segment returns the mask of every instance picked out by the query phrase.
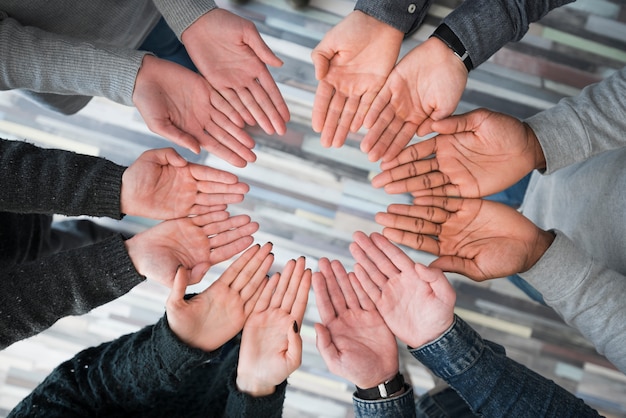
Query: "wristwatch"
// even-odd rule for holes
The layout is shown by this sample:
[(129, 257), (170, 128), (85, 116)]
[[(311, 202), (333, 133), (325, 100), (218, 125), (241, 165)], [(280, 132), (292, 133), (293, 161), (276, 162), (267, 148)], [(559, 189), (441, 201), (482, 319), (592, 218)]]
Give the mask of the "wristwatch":
[(365, 400), (375, 400), (388, 398), (393, 396), (399, 392), (404, 388), (404, 379), (401, 373), (397, 373), (393, 378), (374, 387), (365, 389), (356, 387), (356, 394), (358, 398)]
[(430, 37), (435, 37), (439, 39), (446, 44), (463, 63), (469, 72), (473, 69), (473, 64), (470, 57), (468, 52), (463, 44), (452, 30), (444, 23), (441, 23), (436, 29)]

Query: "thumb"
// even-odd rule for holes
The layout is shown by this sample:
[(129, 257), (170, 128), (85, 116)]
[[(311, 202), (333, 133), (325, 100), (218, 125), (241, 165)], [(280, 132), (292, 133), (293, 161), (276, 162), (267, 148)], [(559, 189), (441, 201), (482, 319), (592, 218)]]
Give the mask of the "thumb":
[(315, 76), (317, 80), (323, 79), (328, 73), (330, 66), (330, 59), (328, 58), (322, 53), (316, 50), (314, 50), (311, 54), (312, 61), (314, 65), (315, 71)]
[(441, 256), (433, 261), (429, 266), (430, 267), (437, 268), (445, 272), (451, 272), (461, 274), (466, 276), (472, 278), (472, 271), (476, 269), (471, 268), (471, 261), (465, 258), (460, 257), (456, 256)]
[[(441, 134), (453, 134), (463, 132), (470, 132), (475, 130), (478, 126), (480, 121), (475, 117), (476, 113), (472, 112), (466, 114), (451, 116), (447, 118), (439, 120), (435, 120), (430, 127), (432, 130)], [(431, 114), (431, 119), (435, 119)]]
[(187, 160), (182, 157), (175, 149), (171, 148), (166, 148), (162, 150), (162, 154), (164, 158), (166, 163), (171, 165), (175, 167), (183, 167), (187, 165)]
[(323, 325), (319, 323), (315, 323), (314, 327), (316, 334), (316, 346), (319, 352), (329, 369), (331, 364), (334, 364), (335, 360), (338, 356), (336, 347), (333, 343), (329, 330)]
[(283, 65), (283, 61), (277, 56), (273, 52), (261, 37), (259, 33), (255, 28), (252, 32), (251, 30), (244, 39), (246, 43), (250, 48), (263, 63), (275, 67), (279, 67)]
[(183, 265), (179, 265), (176, 272), (171, 290), (165, 305), (169, 305), (183, 300), (188, 283), (189, 279), (189, 272)]
[(157, 134), (173, 142), (190, 150), (196, 154), (200, 153), (201, 149), (199, 144), (195, 137), (179, 129), (174, 125), (170, 123), (161, 123), (155, 124), (146, 122), (151, 130)]

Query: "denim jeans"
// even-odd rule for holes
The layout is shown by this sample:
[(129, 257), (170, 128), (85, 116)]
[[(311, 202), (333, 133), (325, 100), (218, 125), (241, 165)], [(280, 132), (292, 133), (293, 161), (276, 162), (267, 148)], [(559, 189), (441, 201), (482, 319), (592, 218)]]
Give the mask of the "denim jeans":
[(139, 48), (139, 50), (148, 51), (153, 53), (159, 58), (174, 62), (194, 71), (197, 72), (196, 68), (188, 54), (184, 46), (178, 39), (174, 33), (167, 24), (164, 18), (161, 18), (155, 27), (147, 37)]

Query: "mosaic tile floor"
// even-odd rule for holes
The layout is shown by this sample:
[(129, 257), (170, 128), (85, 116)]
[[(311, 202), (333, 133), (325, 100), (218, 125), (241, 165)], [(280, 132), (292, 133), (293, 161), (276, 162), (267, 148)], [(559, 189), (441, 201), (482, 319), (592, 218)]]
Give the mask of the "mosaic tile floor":
[[(408, 201), (408, 197), (389, 196), (369, 186), (368, 178), (378, 170), (357, 148), (361, 133), (352, 136), (342, 149), (323, 149), (309, 123), (316, 82), (309, 54), (327, 30), (353, 9), (353, 0), (312, 0), (309, 8), (294, 12), (283, 0), (261, 0), (238, 8), (223, 0), (218, 4), (254, 21), (270, 47), (286, 62), (283, 68), (272, 70), (293, 115), (285, 137), (267, 136), (255, 129), (250, 130), (257, 141), (258, 162), (244, 169), (234, 169), (206, 152), (197, 156), (181, 150), (188, 159), (233, 171), (252, 187), (244, 202), (231, 208), (233, 213), (247, 213), (262, 226), (255, 236), (258, 242), (273, 241), (276, 271), (288, 260), (305, 254), (308, 266), (316, 270), (319, 257), (332, 256), (351, 266), (353, 262), (347, 248), (354, 230), (379, 231), (372, 216), (392, 202)], [(582, 0), (554, 11), (532, 27), (524, 39), (499, 51), (491, 60), (473, 71), (457, 112), (463, 112), (482, 106), (523, 118), (552, 105), (565, 95), (575, 95), (583, 85), (598, 81), (626, 63), (626, 6), (620, 1)], [(504, 279), (478, 284), (459, 276), (450, 276), (458, 291), (457, 313), (475, 326), (482, 335), (504, 345), (510, 356), (551, 378), (609, 417), (626, 417), (626, 377), (611, 366), (576, 332), (567, 326), (550, 309), (531, 302)], [(162, 314), (168, 290), (148, 281), (121, 298), (80, 317), (67, 317), (39, 335), (15, 344), (0, 353), (0, 417), (4, 415), (58, 364), (83, 349), (155, 322)], [(27, 138), (40, 145), (103, 156), (121, 164), (130, 164), (143, 150), (171, 145), (148, 131), (136, 111), (98, 98), (75, 116), (66, 117), (44, 111), (12, 92), (0, 93), (0, 136), (15, 139)], [(313, 324), (318, 319), (313, 296), (302, 329), (304, 351), (302, 367), (291, 376), (284, 412), (285, 417), (351, 417), (351, 384), (329, 373), (315, 348)], [(436, 0), (422, 28), (403, 44), (403, 53), (427, 38), (442, 17), (460, 2), (456, 0)], [(419, 363), (405, 356), (402, 366), (418, 394), (433, 386), (432, 378)], [(104, 220), (105, 224), (137, 232), (151, 223), (135, 217), (119, 222)], [(203, 288), (223, 271), (226, 262), (213, 268), (198, 288)], [(408, 251), (415, 260), (427, 263), (432, 258), (422, 253)]]

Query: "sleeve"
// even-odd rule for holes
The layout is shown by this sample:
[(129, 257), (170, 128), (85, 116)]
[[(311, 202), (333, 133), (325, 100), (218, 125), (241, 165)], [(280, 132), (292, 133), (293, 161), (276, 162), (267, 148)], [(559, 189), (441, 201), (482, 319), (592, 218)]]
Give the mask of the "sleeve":
[(567, 237), (559, 231), (556, 231), (556, 239), (539, 261), (529, 270), (520, 275), (542, 293), (545, 301), (559, 313), (568, 324), (576, 328), (589, 340), (593, 343), (597, 351), (607, 357), (617, 368), (626, 373), (626, 308), (624, 304), (624, 296), (626, 292), (626, 277), (618, 272), (606, 268), (580, 249)]
[[(9, 417), (75, 417), (98, 416), (144, 416), (146, 410), (151, 409), (153, 401), (160, 398), (161, 393), (176, 391), (180, 382), (192, 372), (219, 355), (219, 351), (208, 353), (188, 346), (178, 339), (168, 325), (165, 317), (154, 325), (99, 346), (87, 349), (59, 366), (27, 397), (10, 413)], [(177, 407), (179, 412), (187, 406), (180, 403)], [(195, 388), (200, 391), (206, 388)]]
[[(66, 316), (83, 314), (98, 306), (120, 297), (145, 279), (138, 274), (128, 254), (122, 237), (117, 235), (99, 243), (59, 253), (34, 261), (13, 266), (2, 272), (0, 299), (0, 350), (15, 342), (36, 334), (51, 326), (59, 319)], [(45, 299), (45, 307), (41, 306)]]
[(438, 376), (445, 380), (464, 399), (474, 412), (484, 417), (498, 417), (507, 416), (536, 418), (541, 417), (599, 417), (598, 413), (573, 395), (552, 381), (545, 378), (507, 357), (503, 347), (491, 342), (483, 340), (474, 330), (459, 317), (455, 317), (452, 327), (436, 340), (421, 347), (411, 350), (411, 354)]
[(165, 19), (180, 41), (183, 32), (200, 17), (210, 11), (218, 7), (214, 0), (153, 0), (155, 5)]
[(575, 0), (548, 0), (542, 1), (520, 0), (466, 0), (449, 14), (443, 21), (459, 39), (467, 51), (475, 68), (484, 62), (507, 43), (520, 40), (527, 33), (530, 23), (537, 21), (547, 14), (551, 9), (570, 3)]
[(411, 32), (421, 24), (426, 16), (429, 8), (434, 0), (400, 0), (390, 1), (368, 0), (357, 0), (354, 10), (358, 10), (372, 17), (397, 29), (406, 34)]
[(101, 96), (125, 105), (133, 105), (132, 96), (136, 77), (146, 52), (100, 45), (45, 31), (32, 26), (24, 26), (0, 10), (0, 78), (0, 90), (24, 89), (38, 93), (49, 93), (64, 95)]
[(585, 160), (599, 153), (626, 145), (626, 116), (626, 96), (622, 93), (626, 92), (626, 67), (625, 67), (598, 83), (588, 86), (576, 97), (563, 99), (555, 106), (539, 113), (529, 118), (525, 121), (533, 130), (539, 141), (546, 159), (546, 173), (548, 174), (571, 164)]
[(402, 395), (390, 399), (378, 400), (362, 400), (353, 395), (353, 405), (356, 418), (366, 418), (370, 417), (389, 418), (414, 418), (416, 414), (413, 389), (409, 386), (405, 384), (406, 390)]
[(239, 391), (236, 385), (236, 368), (234, 368), (227, 383), (229, 395), (224, 416), (234, 418), (279, 418), (283, 416), (282, 411), (286, 392), (287, 382), (286, 380), (276, 387), (276, 391), (270, 395), (262, 397), (254, 397)]
[(105, 216), (116, 219), (121, 219), (120, 206), (122, 175), (126, 168), (102, 158), (88, 156), (66, 151), (40, 148), (22, 141), (0, 140), (0, 176), (3, 180), (3, 185), (0, 189), (0, 210), (5, 212), (75, 215)]

